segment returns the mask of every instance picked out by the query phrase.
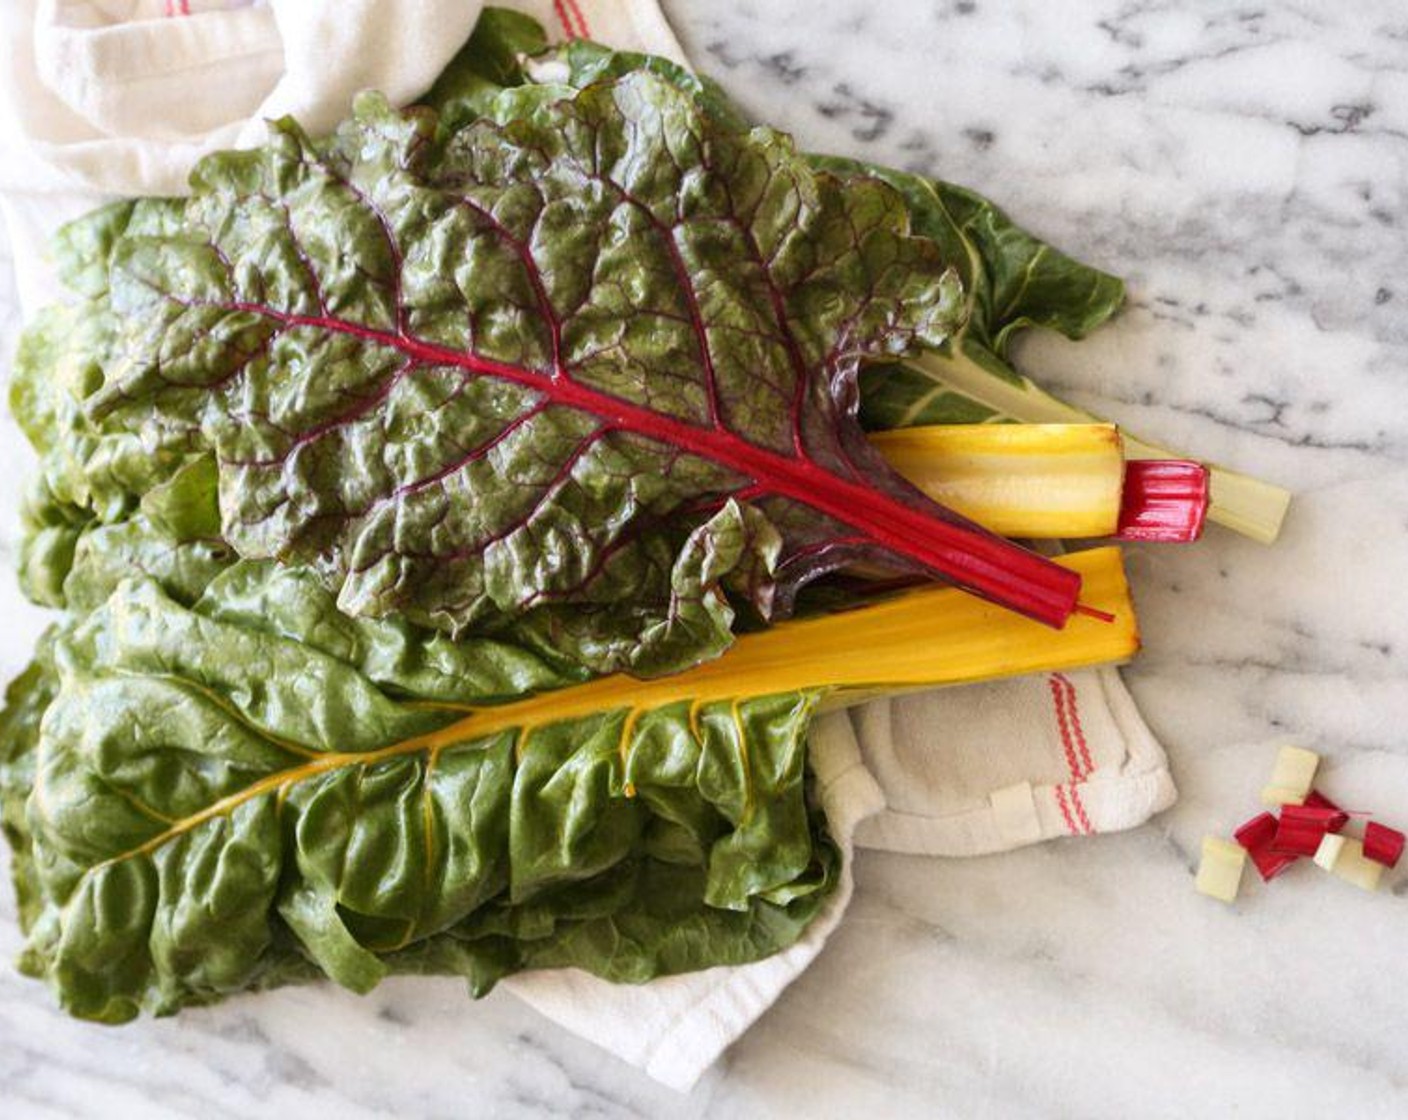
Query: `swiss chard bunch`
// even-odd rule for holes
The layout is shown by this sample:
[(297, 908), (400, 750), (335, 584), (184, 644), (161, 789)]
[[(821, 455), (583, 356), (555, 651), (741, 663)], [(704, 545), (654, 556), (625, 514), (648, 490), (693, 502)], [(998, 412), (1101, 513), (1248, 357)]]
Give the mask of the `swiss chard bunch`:
[(1015, 548), (923, 498), (870, 448), (855, 417), (895, 420), (885, 362), (926, 351), (1000, 354), (1010, 332), (1033, 322), (1080, 334), (1116, 308), (1120, 285), (1026, 237), (984, 201), (942, 185), (803, 155), (779, 132), (749, 128), (714, 87), (663, 61), (579, 42), (549, 53), (534, 23), (493, 10), (423, 104), (401, 112), (368, 95), (334, 137), (311, 140), (291, 120), (275, 123), (264, 149), (213, 156), (195, 169), (190, 199), (125, 202), (68, 227), (56, 249), (75, 301), (42, 314), (23, 340), (10, 396), (41, 463), (28, 506), (22, 577), (32, 598), (65, 611), (0, 714), (0, 803), (28, 940), (22, 963), (78, 1015), (112, 1021), (323, 973), (361, 991), (390, 971), (459, 973), (479, 992), (519, 968), (572, 964), (620, 981), (755, 959), (794, 942), (829, 894), (838, 859), (807, 783), (804, 737), (824, 683), (730, 681), (725, 657), (699, 696), (604, 689), (598, 673), (664, 674), (713, 658), (733, 642), (738, 616), (782, 617), (800, 588), (844, 566), (852, 575), (940, 574), (1054, 624), (1075, 607), (1080, 575)]

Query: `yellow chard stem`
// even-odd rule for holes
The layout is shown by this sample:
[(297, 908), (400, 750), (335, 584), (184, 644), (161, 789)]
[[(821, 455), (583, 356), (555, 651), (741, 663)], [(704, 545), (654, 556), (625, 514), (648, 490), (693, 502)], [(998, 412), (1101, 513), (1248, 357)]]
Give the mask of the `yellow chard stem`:
[(463, 720), (428, 737), (442, 743), (513, 727), (532, 727), (612, 709), (650, 710), (681, 702), (707, 703), (815, 689), (866, 693), (961, 683), (1126, 660), (1138, 650), (1138, 632), (1118, 547), (1104, 547), (1055, 558), (1055, 562), (1082, 574), (1081, 605), (1114, 616), (1112, 623), (1076, 613), (1060, 631), (953, 588), (930, 586), (862, 607), (781, 624), (740, 638), (724, 656), (673, 676), (643, 680), (618, 674), (497, 707), (480, 708)]
[[(915, 366), (927, 370), (936, 380), (935, 393), (953, 390), (994, 411), (998, 417), (1022, 422), (1071, 424), (1102, 422), (1098, 418), (1051, 395), (1023, 376), (1014, 382), (997, 377), (961, 353), (957, 355), (928, 354), (914, 360)], [(1290, 493), (1285, 489), (1214, 464), (1208, 464), (1211, 475), (1211, 505), (1208, 512), (1209, 519), (1261, 543), (1270, 544), (1277, 539), (1290, 502)], [(1124, 431), (1125, 454), (1128, 459), (1186, 459), (1190, 457), (1141, 440)]]
[(932, 498), (1004, 536), (1032, 538), (1088, 538), (1114, 535), (1119, 521), (1124, 471), (1123, 440), (1113, 424), (959, 424), (923, 426), (873, 433), (870, 438), (892, 466)]

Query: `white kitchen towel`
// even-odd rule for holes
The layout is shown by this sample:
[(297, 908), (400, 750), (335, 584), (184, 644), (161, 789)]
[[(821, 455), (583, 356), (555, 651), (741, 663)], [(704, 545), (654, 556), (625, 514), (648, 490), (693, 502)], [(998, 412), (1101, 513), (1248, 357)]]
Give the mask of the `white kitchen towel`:
[[(357, 91), (376, 88), (400, 104), (426, 91), (472, 29), (482, 5), (472, 0), (266, 0), (8, 0), (6, 16), (12, 36), (29, 40), (12, 59), (4, 83), (23, 96), (10, 102), (18, 132), (41, 161), (38, 170), (47, 182), (14, 183), (16, 168), (0, 169), (0, 186), (30, 189), (42, 185), (89, 188), (108, 195), (184, 194), (191, 165), (202, 155), (223, 148), (252, 146), (265, 139), (265, 120), (290, 114), (315, 135), (329, 130), (345, 116)], [(590, 0), (541, 0), (516, 4), (563, 37), (593, 34), (605, 42), (634, 44), (683, 62), (683, 54), (655, 3), (594, 3)]]
[[(524, 975), (505, 984), (545, 1014), (676, 1088), (687, 1089), (813, 959), (843, 914), (852, 889), (851, 845), (950, 856), (994, 852), (1054, 837), (1130, 828), (1173, 802), (1175, 793), (1164, 756), (1113, 669), (1043, 675), (880, 700), (818, 721), (811, 743), (812, 762), (831, 828), (845, 856), (837, 894), (798, 945), (768, 960), (621, 988), (570, 970)], [(0, 189), (26, 313), (58, 293), (42, 248), (57, 224), (116, 194), (182, 192), (191, 160), (214, 148), (260, 140), (263, 116), (288, 112), (320, 129), (344, 114), (359, 87), (380, 87), (402, 102), (425, 90), (471, 28), (480, 6), (467, 0), (267, 0), (11, 0), (0, 9), (0, 47), (11, 65), (0, 77), (4, 113)], [(533, 14), (558, 37), (587, 36), (684, 60), (654, 0), (520, 0), (512, 5)]]
[(20, 130), (58, 183), (116, 194), (180, 194), (194, 160), (213, 150), (261, 143), (265, 120), (291, 114), (313, 133), (326, 132), (345, 116), (355, 93), (365, 88), (380, 89), (399, 104), (425, 91), (471, 31), (481, 5), (460, 0), (341, 0), (336, 4), (289, 0), (190, 11), (190, 2), (166, 4), (164, 0), (10, 0), (8, 17), (24, 35), (27, 10), (30, 51), (11, 56), (8, 84), (23, 86), (26, 95), (11, 106)]
[(1139, 714), (1116, 669), (1106, 668), (1043, 675), (905, 695), (865, 704), (852, 712), (865, 763), (886, 795), (886, 807), (859, 825), (854, 841), (858, 847), (941, 856), (983, 855), (1054, 837), (1115, 831), (1134, 827), (1173, 803), (1176, 795), (1165, 754)]

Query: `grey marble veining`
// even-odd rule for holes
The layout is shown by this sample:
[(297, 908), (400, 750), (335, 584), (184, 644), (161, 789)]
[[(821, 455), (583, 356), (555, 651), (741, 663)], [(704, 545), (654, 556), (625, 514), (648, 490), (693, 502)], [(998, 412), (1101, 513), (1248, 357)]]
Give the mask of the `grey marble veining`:
[[(362, 1000), (327, 987), (278, 992), (111, 1032), (65, 1021), (39, 987), (0, 970), (0, 1114), (7, 1116), (736, 1116), (1263, 1117), (1408, 1115), (1408, 972), (1402, 965), (1408, 886), (1371, 897), (1302, 866), (1228, 910), (1193, 894), (1190, 876), (1199, 839), (1250, 816), (1273, 751), (1237, 745), (1290, 738), (1325, 752), (1324, 788), (1339, 800), (1408, 822), (1408, 16), (1401, 4), (1164, 2), (672, 0), (665, 5), (690, 55), (753, 114), (795, 132), (803, 144), (938, 174), (988, 192), (1039, 234), (1130, 281), (1130, 304), (1117, 322), (1078, 346), (1045, 336), (1024, 339), (1018, 361), (1044, 383), (1143, 434), (1285, 484), (1298, 493), (1283, 540), (1270, 550), (1216, 530), (1194, 548), (1131, 550), (1146, 650), (1126, 678), (1169, 750), (1183, 797), (1175, 810), (1137, 832), (962, 862), (864, 854), (851, 913), (818, 962), (689, 1098), (669, 1093), (501, 995), (471, 1006), (456, 982), (400, 979)], [(0, 670), (17, 669), (34, 622), (6, 593)], [(0, 955), (18, 946), (9, 893), (0, 904)]]

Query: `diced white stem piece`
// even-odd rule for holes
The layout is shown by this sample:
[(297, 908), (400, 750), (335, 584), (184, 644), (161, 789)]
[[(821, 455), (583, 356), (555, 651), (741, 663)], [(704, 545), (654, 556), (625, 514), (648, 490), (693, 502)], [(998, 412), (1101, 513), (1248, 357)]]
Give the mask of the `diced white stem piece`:
[(1238, 893), (1247, 855), (1240, 845), (1219, 837), (1209, 836), (1203, 839), (1201, 859), (1195, 883), (1196, 888), (1199, 892), (1227, 903), (1234, 901)]
[(1333, 868), (1333, 874), (1367, 891), (1376, 891), (1384, 870), (1384, 865), (1364, 858), (1362, 842), (1358, 839), (1346, 838)]
[(1269, 807), (1290, 804), (1302, 804), (1312, 788), (1320, 757), (1314, 752), (1301, 748), (1286, 746), (1280, 749), (1270, 782), (1261, 792), (1261, 801)]
[(1327, 871), (1334, 872), (1336, 864), (1348, 839), (1341, 834), (1326, 833), (1321, 842), (1313, 858), (1315, 864)]

